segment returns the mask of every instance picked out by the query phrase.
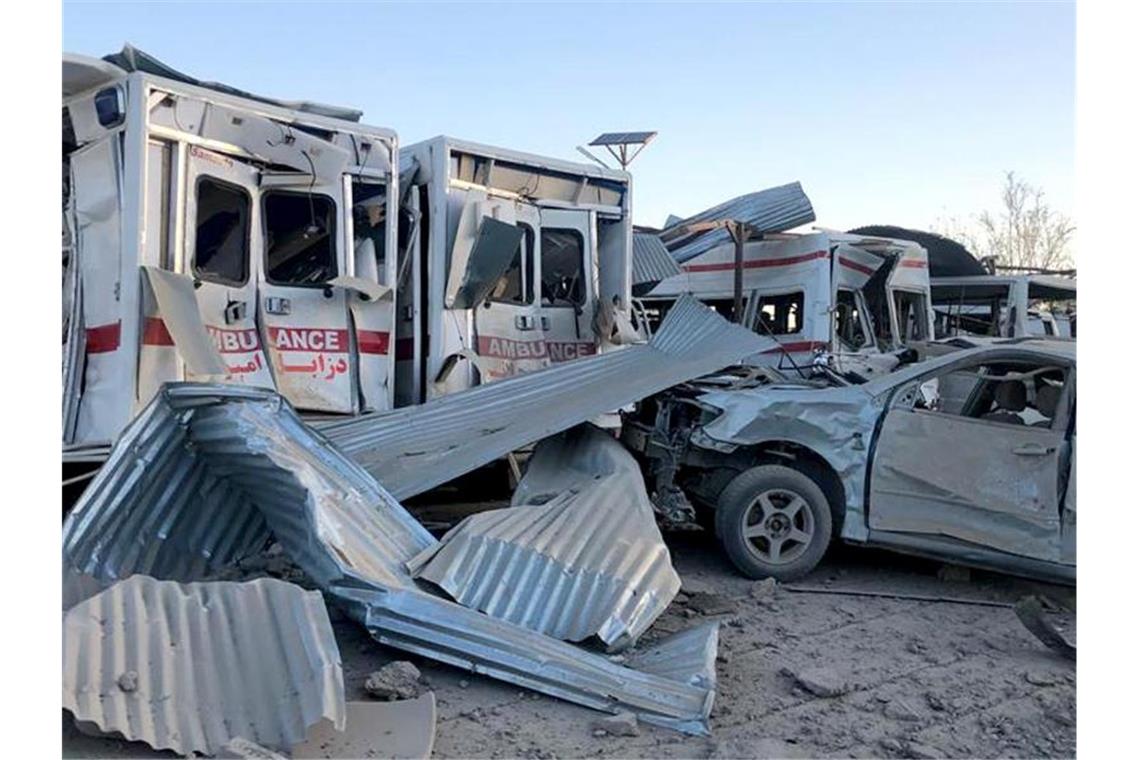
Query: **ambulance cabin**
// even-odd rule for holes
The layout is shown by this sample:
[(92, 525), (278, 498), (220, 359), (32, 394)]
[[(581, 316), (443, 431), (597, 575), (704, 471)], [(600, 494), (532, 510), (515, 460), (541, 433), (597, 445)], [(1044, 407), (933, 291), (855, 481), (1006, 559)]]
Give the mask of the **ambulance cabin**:
[[(750, 364), (807, 373), (815, 362), (826, 361), (835, 371), (863, 379), (895, 369), (905, 346), (930, 339), (933, 329), (925, 250), (915, 243), (818, 230), (806, 233), (766, 233), (745, 242), (743, 262), (744, 323), (757, 332), (775, 339), (781, 345), (749, 360)], [(659, 283), (643, 300), (649, 313), (662, 314), (680, 294), (690, 293), (731, 319), (734, 305), (735, 244), (730, 239), (680, 263), (682, 273)]]
[(401, 203), (406, 217), (415, 220), (399, 262), (396, 335), (397, 404), (413, 404), (527, 371), (613, 349), (638, 338), (630, 325), (632, 233), (630, 177), (624, 172), (513, 151), (441, 136), (401, 149)]
[(392, 334), (394, 318), (395, 230), (397, 145), (395, 132), (358, 124), (359, 112), (307, 103), (285, 103), (243, 93), (222, 85), (200, 83), (129, 47), (105, 60), (66, 55), (63, 64), (64, 448), (79, 462), (108, 444), (165, 381), (204, 380), (274, 388), (305, 413), (350, 414), (390, 408), (394, 400)]

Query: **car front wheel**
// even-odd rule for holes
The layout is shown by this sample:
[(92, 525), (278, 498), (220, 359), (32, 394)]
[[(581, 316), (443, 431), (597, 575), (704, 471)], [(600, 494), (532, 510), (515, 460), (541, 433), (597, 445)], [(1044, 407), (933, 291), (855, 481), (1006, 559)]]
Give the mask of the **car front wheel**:
[(780, 465), (763, 465), (743, 471), (727, 485), (719, 497), (716, 513), (717, 534), (721, 544), (733, 564), (745, 575), (757, 579), (773, 577), (780, 581), (796, 580), (810, 572), (824, 555), (831, 537), (832, 523), (828, 502), (822, 490), (810, 477), (795, 469)]

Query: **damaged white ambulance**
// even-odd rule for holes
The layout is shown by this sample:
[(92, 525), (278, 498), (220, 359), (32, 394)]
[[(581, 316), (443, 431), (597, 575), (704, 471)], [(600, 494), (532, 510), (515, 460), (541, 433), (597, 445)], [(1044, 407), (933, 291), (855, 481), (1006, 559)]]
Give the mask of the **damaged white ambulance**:
[(63, 379), (64, 461), (94, 461), (165, 381), (203, 379), (273, 388), (306, 412), (350, 414), (390, 408), (394, 401), (394, 283), (397, 141), (394, 131), (361, 125), (358, 111), (303, 102), (276, 101), (190, 78), (129, 46), (102, 60), (66, 54), (63, 63), (63, 264), (64, 292)]

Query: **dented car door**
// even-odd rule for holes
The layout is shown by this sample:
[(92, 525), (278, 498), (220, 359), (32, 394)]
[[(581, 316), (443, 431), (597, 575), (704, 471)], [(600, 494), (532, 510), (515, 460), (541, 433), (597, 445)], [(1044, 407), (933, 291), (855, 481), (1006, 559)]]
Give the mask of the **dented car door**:
[[(261, 237), (257, 204), (258, 174), (253, 167), (240, 161), (193, 145), (187, 156), (185, 256), (184, 270), (192, 274), (202, 323), (213, 339), (226, 367), (226, 381), (271, 388), (274, 384), (259, 335), (256, 320), (257, 282), (257, 262), (250, 252), (258, 250)], [(166, 333), (144, 336), (144, 342), (167, 342)], [(215, 376), (199, 376), (188, 366), (185, 378), (218, 380)]]
[(1065, 444), (1064, 419), (1047, 424), (1027, 424), (1011, 413), (990, 413), (981, 418), (921, 408), (916, 384), (910, 384), (897, 391), (883, 419), (871, 462), (868, 521), (871, 530), (952, 538), (996, 550), (1048, 562), (1061, 562), (1060, 481)]

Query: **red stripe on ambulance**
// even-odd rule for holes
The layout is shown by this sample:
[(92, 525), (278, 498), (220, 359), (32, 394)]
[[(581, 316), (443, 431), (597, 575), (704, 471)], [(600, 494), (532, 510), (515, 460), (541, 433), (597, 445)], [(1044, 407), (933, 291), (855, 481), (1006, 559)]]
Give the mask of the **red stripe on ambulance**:
[(86, 353), (91, 354), (113, 352), (119, 348), (121, 336), (121, 322), (87, 328), (85, 332), (86, 340)]
[(389, 332), (364, 330), (357, 330), (357, 342), (360, 353), (365, 354), (370, 354), (387, 355), (389, 352), (390, 336)]

